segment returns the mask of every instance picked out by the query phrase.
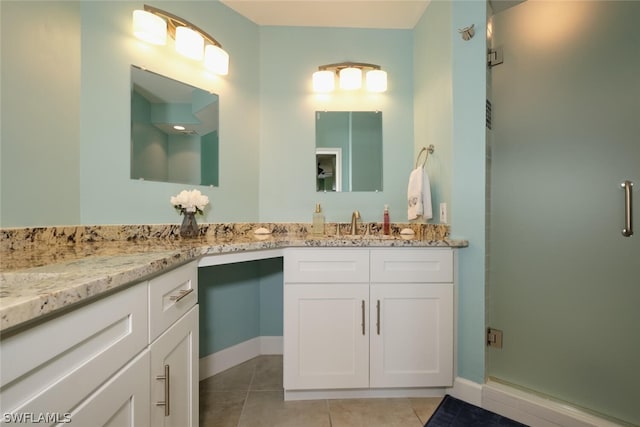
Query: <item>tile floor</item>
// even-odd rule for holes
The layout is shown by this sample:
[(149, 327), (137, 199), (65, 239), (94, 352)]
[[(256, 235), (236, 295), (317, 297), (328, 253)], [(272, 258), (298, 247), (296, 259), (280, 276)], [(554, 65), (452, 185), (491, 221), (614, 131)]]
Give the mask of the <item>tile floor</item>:
[(299, 401), (283, 402), (282, 371), (282, 356), (260, 356), (200, 382), (200, 427), (312, 427), (316, 426), (337, 427), (403, 427), (422, 427), (440, 403), (441, 398), (348, 399)]

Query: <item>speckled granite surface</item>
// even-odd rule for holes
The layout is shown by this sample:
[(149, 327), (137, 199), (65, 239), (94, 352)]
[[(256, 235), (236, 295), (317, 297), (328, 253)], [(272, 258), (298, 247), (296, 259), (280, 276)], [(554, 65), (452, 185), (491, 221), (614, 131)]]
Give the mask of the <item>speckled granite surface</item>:
[[(88, 226), (0, 229), (0, 331), (7, 331), (62, 309), (154, 275), (205, 255), (294, 247), (466, 247), (467, 241), (448, 239), (449, 230), (447, 225), (421, 224), (392, 224), (392, 236), (377, 236), (380, 224), (372, 224), (367, 236), (354, 239), (346, 235), (350, 224), (339, 224), (340, 235), (336, 236), (337, 224), (326, 224), (326, 236), (312, 236), (307, 233), (308, 223), (230, 223), (226, 224), (201, 224), (199, 238), (187, 239), (179, 238), (179, 225)], [(400, 238), (399, 231), (407, 226), (417, 232), (411, 240)], [(260, 237), (252, 232), (259, 227), (265, 227), (273, 233)], [(360, 235), (367, 234), (366, 225), (361, 225)]]

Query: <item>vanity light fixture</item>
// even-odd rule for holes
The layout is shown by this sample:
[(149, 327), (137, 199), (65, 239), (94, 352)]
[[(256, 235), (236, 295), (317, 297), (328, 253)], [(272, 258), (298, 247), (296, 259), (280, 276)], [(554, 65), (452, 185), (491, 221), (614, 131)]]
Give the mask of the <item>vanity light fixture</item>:
[(366, 89), (370, 92), (385, 92), (387, 89), (387, 73), (381, 69), (379, 65), (363, 63), (344, 62), (342, 63), (330, 64), (319, 66), (317, 71), (313, 73), (313, 88), (315, 92), (332, 92), (335, 88), (335, 76), (338, 75), (340, 88), (344, 90), (356, 90), (362, 88), (362, 74), (366, 69)]
[(227, 52), (222, 49), (222, 45), (214, 38), (198, 27), (177, 16), (165, 11), (145, 4), (143, 10), (134, 10), (133, 15), (133, 21), (134, 35), (138, 38), (149, 43), (165, 46), (167, 34), (175, 39), (175, 47), (177, 52), (189, 58), (196, 60), (203, 60), (206, 68), (218, 74), (224, 75), (228, 74), (229, 56)]
[(362, 88), (362, 69), (360, 68), (349, 66), (350, 67), (342, 68), (339, 72), (339, 76), (340, 88), (344, 90), (354, 90)]

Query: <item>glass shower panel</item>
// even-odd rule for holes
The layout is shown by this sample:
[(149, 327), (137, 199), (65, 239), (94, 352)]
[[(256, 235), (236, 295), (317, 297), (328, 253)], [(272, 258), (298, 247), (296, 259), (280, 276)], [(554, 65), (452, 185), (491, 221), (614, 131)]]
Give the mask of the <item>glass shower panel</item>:
[(640, 2), (581, 2), (528, 1), (493, 16), (493, 47), (503, 47), (504, 63), (491, 68), (492, 112), (490, 270), (488, 319), (491, 327), (503, 330), (503, 349), (488, 349), (488, 376), (633, 424), (640, 424), (638, 385), (640, 378), (640, 236), (624, 237), (624, 192), (620, 184), (626, 180), (634, 181), (634, 211), (637, 224), (640, 210), (640, 83), (640, 38), (636, 29), (640, 11)]

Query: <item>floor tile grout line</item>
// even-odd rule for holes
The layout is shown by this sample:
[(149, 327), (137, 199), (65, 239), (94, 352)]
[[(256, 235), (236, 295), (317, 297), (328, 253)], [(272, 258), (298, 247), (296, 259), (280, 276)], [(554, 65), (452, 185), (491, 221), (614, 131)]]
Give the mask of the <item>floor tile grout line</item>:
[(332, 427), (333, 425), (333, 421), (331, 416), (331, 412), (329, 399), (325, 399), (325, 403), (329, 420), (329, 427)]
[(240, 427), (240, 425), (247, 403), (252, 384), (256, 374), (257, 367), (257, 363), (255, 363), (253, 367), (253, 370), (251, 378), (248, 385), (243, 404), (238, 420), (237, 427)]

